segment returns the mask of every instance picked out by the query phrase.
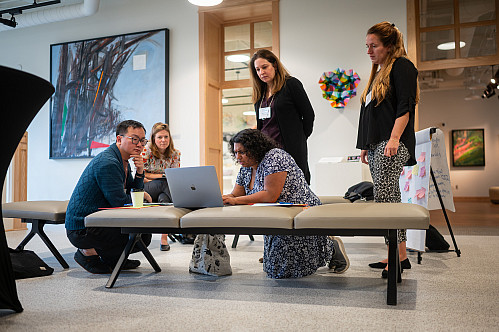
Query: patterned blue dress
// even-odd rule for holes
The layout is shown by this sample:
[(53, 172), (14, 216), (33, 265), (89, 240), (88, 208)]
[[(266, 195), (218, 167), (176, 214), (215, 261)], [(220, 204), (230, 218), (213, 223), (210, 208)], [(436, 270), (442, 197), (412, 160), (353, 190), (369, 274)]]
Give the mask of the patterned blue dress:
[[(302, 236), (280, 235), (265, 235), (264, 240), (264, 247), (263, 268), (269, 277), (278, 279), (283, 278), (297, 278), (313, 274), (320, 267), (324, 266), (331, 258), (333, 252), (331, 240), (326, 236)], [(321, 204), (320, 200), (311, 190), (307, 184), (303, 173), (289, 153), (277, 148), (269, 151), (258, 166), (255, 177), (253, 189), (249, 188), (253, 169), (249, 167), (241, 167), (236, 180), (237, 184), (244, 187), (246, 196), (263, 190), (265, 176), (279, 172), (288, 172), (282, 192), (277, 201), (300, 204), (307, 204), (312, 206)]]

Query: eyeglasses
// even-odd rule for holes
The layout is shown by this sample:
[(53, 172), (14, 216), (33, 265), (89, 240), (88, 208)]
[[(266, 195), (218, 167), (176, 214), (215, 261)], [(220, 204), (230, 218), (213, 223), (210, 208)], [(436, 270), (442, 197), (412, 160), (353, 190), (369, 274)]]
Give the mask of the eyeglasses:
[(137, 138), (123, 135), (120, 136), (125, 137), (131, 139), (132, 143), (133, 144), (137, 145), (139, 142), (143, 145), (145, 146), (147, 144), (148, 140), (144, 138), (142, 139)]

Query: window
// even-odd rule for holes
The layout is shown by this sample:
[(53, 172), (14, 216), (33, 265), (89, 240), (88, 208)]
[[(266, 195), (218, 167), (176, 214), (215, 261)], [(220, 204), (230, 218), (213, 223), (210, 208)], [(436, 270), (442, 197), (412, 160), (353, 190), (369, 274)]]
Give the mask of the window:
[(263, 48), (272, 50), (272, 20), (262, 20), (239, 24), (235, 24), (225, 25), (223, 29), (224, 33), (224, 50), (223, 54), (224, 60), (224, 72), (222, 85), (223, 135), (223, 170), (224, 178), (223, 189), (224, 193), (230, 193), (234, 185), (239, 168), (234, 162), (229, 152), (228, 143), (231, 137), (242, 129), (249, 128), (256, 128), (256, 117), (253, 106), (252, 99), (252, 89), (250, 81), (249, 63), (251, 57), (256, 50)]
[(411, 54), (417, 58), (418, 69), (423, 70), (429, 70), (484, 65), (490, 65), (499, 63), (497, 30), (498, 22), (496, 0), (413, 0), (407, 2), (412, 8), (415, 19), (408, 18), (409, 39), (411, 29), (410, 22), (414, 22), (416, 45), (416, 52)]

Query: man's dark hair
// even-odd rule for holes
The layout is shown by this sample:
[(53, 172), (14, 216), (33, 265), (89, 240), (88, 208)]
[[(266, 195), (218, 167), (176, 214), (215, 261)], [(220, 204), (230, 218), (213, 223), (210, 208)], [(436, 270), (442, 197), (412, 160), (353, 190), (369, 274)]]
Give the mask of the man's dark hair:
[(247, 156), (259, 163), (262, 161), (266, 153), (272, 149), (278, 147), (277, 143), (272, 139), (257, 129), (244, 129), (231, 138), (229, 144), (229, 149), (232, 156), (235, 160), (234, 146), (235, 142), (241, 144), (244, 148)]
[(137, 121), (133, 120), (125, 120), (118, 124), (118, 125), (116, 129), (116, 136), (123, 135), (127, 134), (129, 126), (130, 127), (134, 128), (132, 129), (141, 128), (146, 132), (146, 130), (143, 125), (143, 124)]

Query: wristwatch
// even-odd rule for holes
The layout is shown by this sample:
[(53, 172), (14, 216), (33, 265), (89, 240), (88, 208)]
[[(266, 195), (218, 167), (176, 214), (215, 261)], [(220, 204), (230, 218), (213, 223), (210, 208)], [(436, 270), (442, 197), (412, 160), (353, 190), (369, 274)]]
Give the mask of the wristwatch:
[(146, 173), (139, 174), (137, 173), (136, 172), (135, 177), (140, 178), (144, 178), (144, 174)]

